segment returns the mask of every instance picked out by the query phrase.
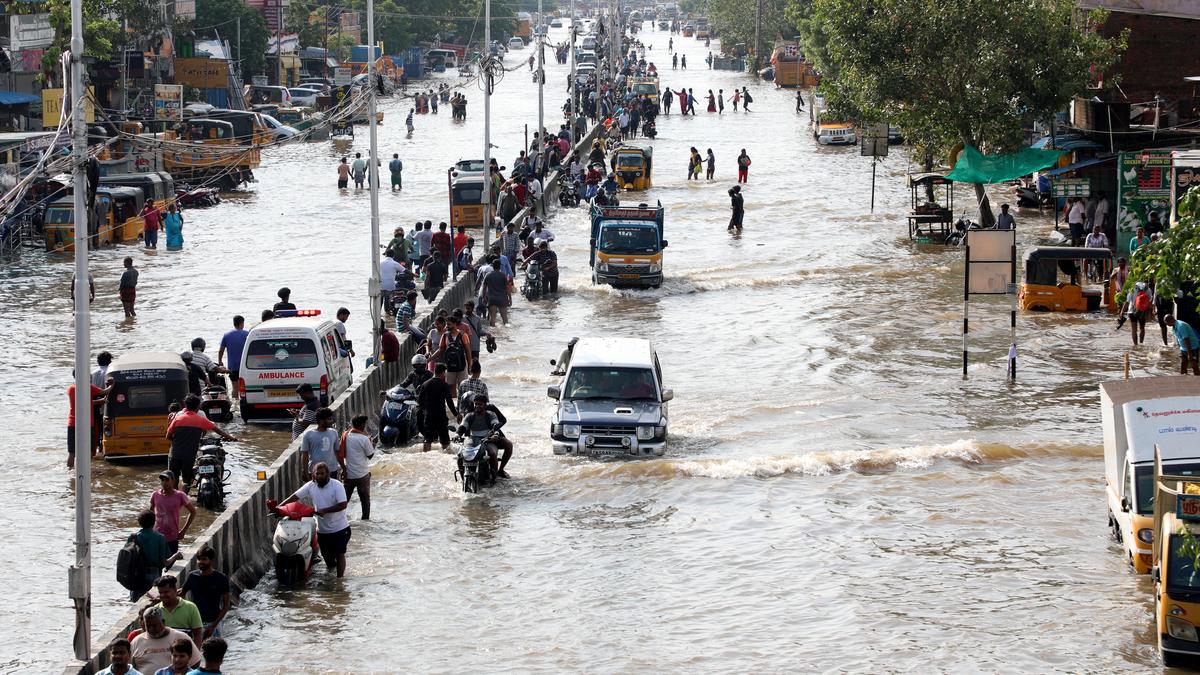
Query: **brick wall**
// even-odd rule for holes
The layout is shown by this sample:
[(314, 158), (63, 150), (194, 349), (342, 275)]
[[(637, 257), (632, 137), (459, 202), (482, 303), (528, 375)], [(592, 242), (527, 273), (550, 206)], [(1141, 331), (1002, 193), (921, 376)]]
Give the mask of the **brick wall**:
[(1105, 36), (1116, 36), (1126, 29), (1130, 31), (1127, 49), (1115, 69), (1121, 75), (1120, 86), (1132, 103), (1152, 100), (1155, 94), (1174, 100), (1193, 98), (1193, 84), (1182, 80), (1188, 76), (1200, 76), (1200, 51), (1195, 46), (1200, 37), (1200, 20), (1146, 15), (1112, 11), (1103, 27)]

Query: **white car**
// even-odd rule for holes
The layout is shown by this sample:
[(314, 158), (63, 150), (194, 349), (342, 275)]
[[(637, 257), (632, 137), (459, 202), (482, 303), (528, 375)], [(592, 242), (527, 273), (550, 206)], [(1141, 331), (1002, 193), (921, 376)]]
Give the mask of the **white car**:
[(261, 117), (268, 127), (273, 140), (279, 141), (291, 139), (299, 135), (299, 131), (293, 127), (283, 124), (273, 117), (269, 115), (260, 113)]
[(304, 106), (311, 107), (316, 105), (316, 100), (319, 93), (318, 91), (311, 89), (297, 87), (289, 89), (293, 106)]
[(515, 49), (523, 49), (526, 45), (523, 39), (516, 37), (512, 37), (508, 42), (507, 46), (510, 50)]

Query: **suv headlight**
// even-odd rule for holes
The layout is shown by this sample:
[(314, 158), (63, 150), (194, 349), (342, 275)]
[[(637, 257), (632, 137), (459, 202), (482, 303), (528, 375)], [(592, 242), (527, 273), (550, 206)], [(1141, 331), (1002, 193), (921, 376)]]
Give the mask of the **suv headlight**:
[(1167, 622), (1168, 634), (1173, 638), (1195, 642), (1199, 641), (1196, 629), (1192, 624), (1182, 619), (1172, 617), (1168, 617)]
[(598, 272), (608, 272), (609, 268), (608, 263), (604, 262), (600, 262), (597, 267)]
[(653, 438), (654, 434), (654, 426), (639, 425), (636, 430), (636, 435), (639, 440), (649, 440)]
[(1143, 528), (1138, 530), (1137, 537), (1140, 541), (1149, 544), (1153, 544), (1153, 530), (1150, 528)]
[(561, 424), (562, 435), (568, 438), (578, 438), (581, 433), (581, 426), (577, 424)]

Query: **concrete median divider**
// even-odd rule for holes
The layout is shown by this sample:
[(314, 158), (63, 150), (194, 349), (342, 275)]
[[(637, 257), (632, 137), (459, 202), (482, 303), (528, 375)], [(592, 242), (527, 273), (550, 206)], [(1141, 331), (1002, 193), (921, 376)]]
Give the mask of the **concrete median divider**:
[[(184, 565), (177, 564), (167, 572), (183, 577), (195, 567), (195, 553), (205, 543), (215, 549), (218, 568), (230, 577), (235, 596), (245, 589), (254, 587), (272, 566), (271, 540), (276, 521), (267, 513), (267, 499), (283, 500), (302, 485), (298, 440), (289, 444), (268, 469), (266, 479), (248, 494), (232, 498), (226, 509), (210, 526), (183, 549)], [(349, 428), (351, 419), (358, 414), (367, 414), (377, 423), (381, 402), (380, 393), (400, 382), (410, 370), (409, 363), (417, 351), (418, 344), (410, 337), (402, 342), (399, 362), (381, 363), (367, 368), (359, 379), (330, 405), (339, 429)], [(116, 624), (93, 640), (95, 655), (90, 662), (72, 661), (63, 672), (73, 675), (92, 675), (108, 665), (107, 647), (114, 639), (126, 636), (136, 625), (144, 600), (118, 619)], [(464, 274), (442, 291), (421, 322), (421, 328), (428, 330), (438, 310), (459, 308), (475, 294), (472, 275)], [(93, 574), (112, 574), (114, 561), (102, 561), (93, 568)]]

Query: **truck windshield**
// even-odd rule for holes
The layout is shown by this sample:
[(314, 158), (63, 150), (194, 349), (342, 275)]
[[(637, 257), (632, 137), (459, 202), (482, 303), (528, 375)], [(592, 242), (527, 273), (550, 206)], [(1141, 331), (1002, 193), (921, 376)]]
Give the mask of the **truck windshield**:
[(657, 230), (649, 228), (623, 227), (606, 227), (603, 231), (599, 244), (599, 250), (606, 253), (654, 253), (659, 250)]
[(1168, 593), (1175, 599), (1195, 601), (1200, 598), (1200, 572), (1196, 565), (1196, 555), (1190, 551), (1184, 536), (1174, 532), (1170, 538), (1170, 558), (1166, 580)]
[(267, 370), (316, 367), (319, 363), (317, 349), (312, 340), (305, 338), (295, 339), (255, 340), (249, 345), (246, 360), (247, 368), (254, 370)]
[[(1141, 515), (1153, 515), (1154, 507), (1154, 493), (1153, 466), (1139, 466), (1134, 469), (1137, 495), (1137, 512)], [(1169, 475), (1196, 476), (1200, 478), (1200, 463), (1165, 464), (1162, 471)]]
[(642, 155), (638, 154), (623, 154), (618, 156), (618, 167), (641, 168), (643, 161)]
[(636, 368), (601, 367), (581, 367), (572, 369), (567, 381), (563, 398), (568, 400), (591, 399), (644, 400), (658, 401), (653, 373), (650, 369)]

